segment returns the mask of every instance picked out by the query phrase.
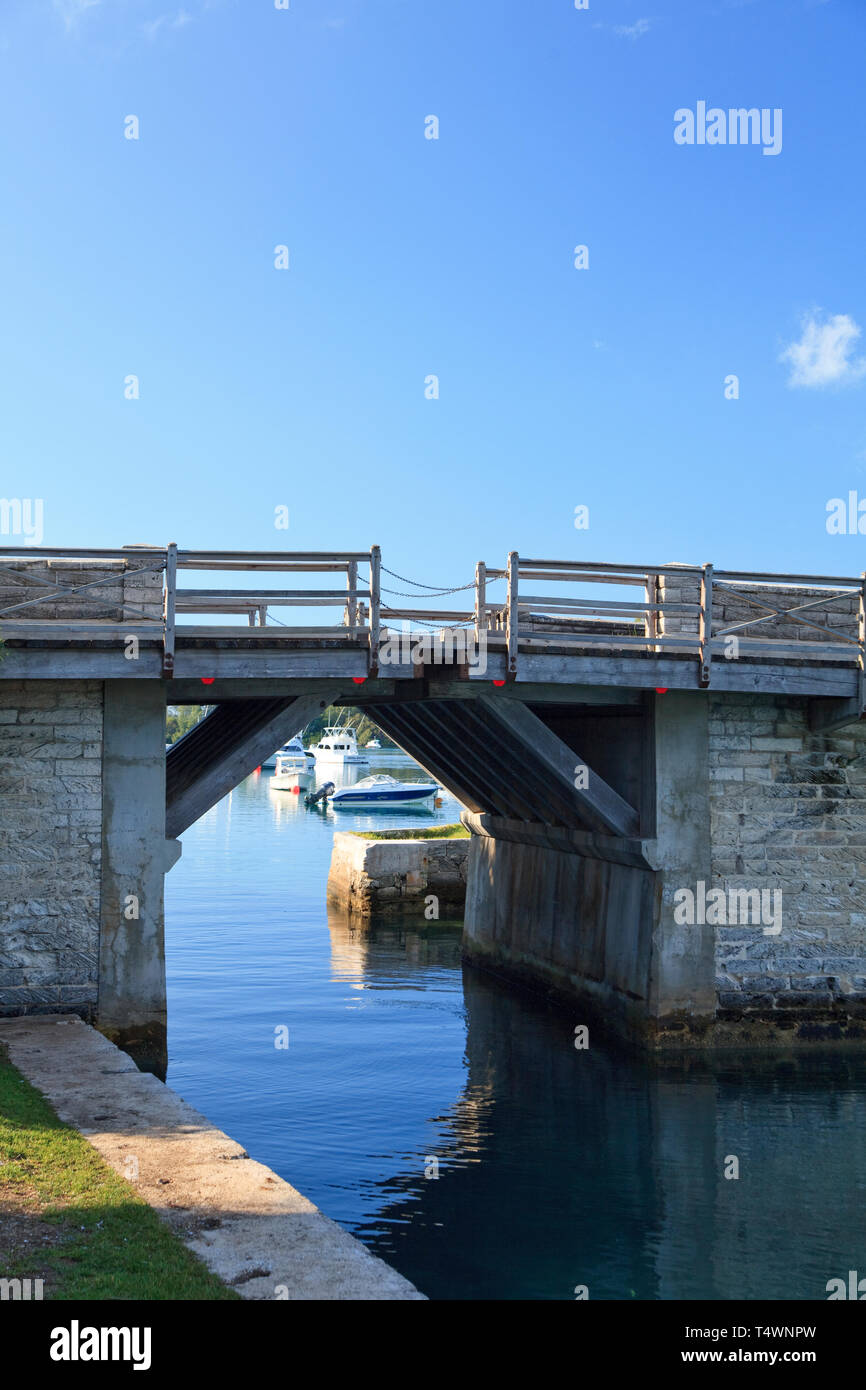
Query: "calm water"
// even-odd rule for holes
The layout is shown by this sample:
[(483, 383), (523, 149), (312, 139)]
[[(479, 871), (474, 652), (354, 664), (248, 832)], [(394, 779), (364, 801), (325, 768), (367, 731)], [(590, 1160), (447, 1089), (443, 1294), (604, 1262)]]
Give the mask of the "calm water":
[[(324, 904), (334, 826), (350, 829), (455, 821), (459, 809), (450, 797), (433, 813), (367, 816), (309, 812), (297, 795), (271, 792), (268, 772), (252, 776), (183, 836), (184, 856), (166, 880), (169, 993), (169, 1085), (434, 1298), (573, 1299), (575, 1286), (587, 1284), (591, 1299), (825, 1299), (827, 1279), (866, 1272), (866, 1063), (850, 1060), (790, 1063), (763, 1059), (659, 1068), (599, 1045), (575, 1051), (572, 1019), (460, 965), (459, 923), (389, 926), (361, 935)], [(420, 779), (420, 771), (401, 755), (383, 753), (369, 770)], [(728, 1155), (739, 1157), (739, 1180), (722, 1176)], [(274, 1048), (275, 1028), (289, 1029), (289, 1049)]]

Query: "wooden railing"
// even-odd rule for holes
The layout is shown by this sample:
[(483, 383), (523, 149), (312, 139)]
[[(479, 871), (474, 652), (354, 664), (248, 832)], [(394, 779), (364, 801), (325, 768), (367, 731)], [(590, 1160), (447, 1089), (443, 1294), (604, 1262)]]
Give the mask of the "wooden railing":
[[(116, 549), (0, 548), (0, 637), (7, 640), (124, 641), (131, 634), (162, 646), (164, 674), (172, 674), (178, 640), (241, 639), (254, 645), (326, 641), (366, 648), (370, 674), (378, 670), (381, 638), (396, 625), (471, 629), (475, 639), (504, 654), (506, 679), (516, 678), (522, 653), (591, 651), (698, 659), (700, 685), (709, 686), (714, 662), (733, 659), (832, 662), (858, 666), (866, 692), (866, 578), (715, 570), (712, 565), (631, 565), (525, 558), (511, 551), (505, 569), (491, 569), (480, 560), (465, 591), (473, 597), (472, 608), (426, 608), (423, 597), (400, 608), (382, 601), (380, 547), (358, 552), (256, 552), (187, 550), (171, 544), (163, 548), (140, 546)], [(273, 615), (274, 608), (323, 608), (342, 615), (339, 622), (291, 626)], [(339, 587), (265, 587), (264, 574), (341, 576)], [(185, 570), (246, 576), (246, 584), (208, 588), (181, 585)], [(247, 616), (247, 626), (200, 620), (228, 616)], [(505, 579), (505, 594), (492, 600), (488, 585)], [(601, 586), (617, 586), (617, 597), (600, 598)], [(361, 578), (359, 564), (370, 568)]]
[[(505, 645), (507, 676), (516, 677), (520, 652), (587, 648), (695, 655), (700, 662), (699, 684), (710, 685), (713, 658), (845, 662), (866, 670), (866, 577), (815, 576), (715, 570), (711, 564), (696, 566), (673, 564), (647, 566), (527, 559), (512, 551), (508, 558), (506, 599), (499, 609), (480, 598), (475, 611), (488, 613), (487, 641)], [(626, 586), (637, 592), (623, 599), (604, 600), (589, 591), (600, 585)], [(794, 625), (795, 634), (768, 635), (768, 624), (781, 629)], [(560, 593), (536, 593), (540, 585), (558, 584)]]

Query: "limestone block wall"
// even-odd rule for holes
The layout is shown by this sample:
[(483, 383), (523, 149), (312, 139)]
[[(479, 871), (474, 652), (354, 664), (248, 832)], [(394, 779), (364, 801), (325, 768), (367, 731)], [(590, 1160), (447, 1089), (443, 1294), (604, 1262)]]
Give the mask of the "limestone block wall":
[[(741, 631), (740, 636), (744, 637), (822, 642), (835, 639), (835, 634), (856, 639), (858, 624), (858, 601), (855, 595), (835, 597), (825, 602), (826, 590), (801, 588), (785, 589), (768, 585), (743, 584), (736, 586), (744, 593), (783, 609), (803, 605), (821, 599), (821, 603), (789, 618), (777, 618), (768, 614), (765, 620)], [(743, 622), (751, 622), (767, 611), (735, 596), (719, 584), (713, 593), (713, 631)], [(700, 577), (693, 574), (659, 576), (658, 584), (659, 601), (671, 603), (700, 604)], [(660, 614), (660, 631), (669, 634), (699, 634), (698, 615)], [(833, 630), (829, 639), (801, 620), (804, 616)]]
[(0, 680), (0, 1014), (76, 1010), (88, 1016), (96, 1002), (99, 930), (102, 797), (101, 786), (103, 695), (101, 682)]
[[(95, 620), (121, 621), (137, 618), (143, 612), (145, 618), (161, 619), (163, 608), (163, 573), (156, 568), (136, 573), (149, 561), (136, 557), (132, 549), (129, 560), (81, 561), (62, 559), (22, 560), (4, 567), (0, 574), (0, 610), (15, 609), (4, 614), (8, 619), (36, 620), (91, 618)], [(82, 584), (93, 585), (84, 592), (44, 598), (38, 603), (28, 603), (41, 595), (50, 595), (61, 586), (73, 586)], [(16, 606), (28, 602), (27, 608)]]
[(710, 693), (709, 737), (713, 887), (782, 890), (782, 931), (774, 936), (759, 926), (725, 925), (716, 927), (716, 963), (720, 1010), (780, 1011), (866, 1005), (866, 728), (856, 725), (820, 735), (809, 732), (805, 698)]
[(426, 900), (433, 894), (439, 900), (439, 915), (463, 911), (470, 840), (465, 838), (431, 840), (390, 838), (385, 840), (369, 840), (351, 833), (335, 833), (327, 890), (328, 898), (356, 916), (367, 918), (395, 912), (424, 914)]

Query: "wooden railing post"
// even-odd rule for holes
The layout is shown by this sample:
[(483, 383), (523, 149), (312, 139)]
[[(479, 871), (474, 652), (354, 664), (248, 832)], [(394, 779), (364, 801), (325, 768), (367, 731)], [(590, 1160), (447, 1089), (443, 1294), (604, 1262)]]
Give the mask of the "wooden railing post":
[(173, 677), (175, 650), (175, 616), (177, 585), (176, 581), (177, 567), (177, 543), (169, 543), (166, 550), (164, 606), (164, 630), (163, 675), (167, 679)]
[(858, 613), (858, 638), (859, 642), (858, 663), (859, 668), (858, 691), (859, 712), (862, 719), (866, 714), (866, 572), (862, 572), (860, 578)]
[(347, 599), (345, 621), (347, 626), (351, 629), (357, 626), (358, 601), (357, 596), (357, 583), (358, 567), (356, 561), (349, 561), (347, 567)]
[(516, 679), (518, 659), (518, 626), (519, 622), (518, 593), (519, 558), (518, 552), (509, 552), (507, 567), (506, 645), (507, 652), (506, 671), (506, 679), (512, 681)]
[(709, 687), (711, 675), (712, 647), (713, 569), (713, 564), (705, 564), (702, 571), (699, 628), (699, 685), (703, 688)]
[(645, 581), (645, 593), (646, 601), (651, 607), (647, 614), (646, 629), (649, 650), (655, 653), (659, 650), (657, 645), (660, 628), (660, 615), (657, 608), (659, 601), (659, 576), (655, 574), (647, 574)]
[(381, 594), (381, 548), (375, 544), (370, 550), (370, 612), (369, 635), (369, 675), (378, 676)]
[(487, 568), (484, 560), (476, 563), (475, 578), (475, 636), (476, 644), (482, 640), (481, 633), (487, 631), (488, 625), (486, 602), (486, 578)]

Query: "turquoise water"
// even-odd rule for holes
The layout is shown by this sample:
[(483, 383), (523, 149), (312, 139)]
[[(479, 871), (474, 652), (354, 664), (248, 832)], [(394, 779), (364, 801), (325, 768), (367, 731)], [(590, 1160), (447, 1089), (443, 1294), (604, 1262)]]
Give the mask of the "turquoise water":
[[(460, 923), (398, 924), (360, 934), (324, 902), (333, 830), (455, 821), (459, 810), (450, 796), (434, 813), (357, 816), (306, 810), (297, 795), (271, 792), (265, 772), (248, 779), (183, 836), (183, 857), (166, 879), (170, 1086), (434, 1298), (571, 1299), (583, 1284), (592, 1299), (825, 1299), (827, 1280), (866, 1269), (866, 1064), (852, 1057), (798, 1062), (757, 1058), (659, 1068), (590, 1039), (588, 1051), (574, 1050), (574, 1019), (460, 964)], [(400, 754), (381, 753), (368, 769), (421, 780), (421, 771)], [(288, 1029), (289, 1048), (275, 1049), (275, 1029)], [(739, 1178), (724, 1178), (732, 1156), (739, 1162)]]

